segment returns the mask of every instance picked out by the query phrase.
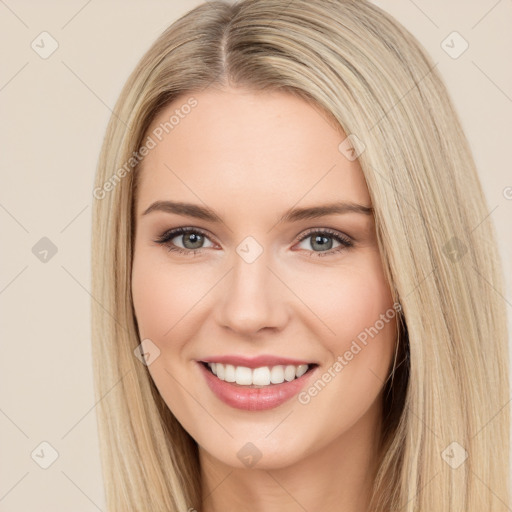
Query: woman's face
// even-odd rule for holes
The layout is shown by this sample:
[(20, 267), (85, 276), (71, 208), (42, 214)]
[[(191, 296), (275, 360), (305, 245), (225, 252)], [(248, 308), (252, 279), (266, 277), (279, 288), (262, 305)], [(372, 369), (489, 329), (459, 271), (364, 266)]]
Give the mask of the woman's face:
[[(359, 164), (347, 147), (346, 135), (334, 129), (323, 115), (306, 102), (283, 92), (254, 92), (244, 89), (208, 90), (179, 98), (158, 114), (146, 136), (147, 154), (143, 162), (136, 203), (136, 231), (132, 281), (132, 293), (137, 322), (152, 379), (173, 414), (210, 458), (235, 467), (275, 468), (288, 466), (316, 453), (347, 442), (375, 436), (381, 414), (380, 401), (383, 384), (389, 374), (396, 337), (395, 310), (381, 264), (369, 194)], [(215, 363), (216, 375), (204, 363)]]

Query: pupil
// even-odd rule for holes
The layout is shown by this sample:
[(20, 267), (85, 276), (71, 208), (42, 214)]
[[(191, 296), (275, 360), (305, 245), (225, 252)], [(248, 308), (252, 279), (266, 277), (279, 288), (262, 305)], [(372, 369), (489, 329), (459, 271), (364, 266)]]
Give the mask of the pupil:
[(192, 244), (197, 244), (192, 247), (188, 247), (188, 248), (195, 249), (200, 247), (201, 245), (202, 239), (202, 235), (193, 233), (192, 233), (185, 235), (185, 241), (191, 241)]
[[(322, 249), (330, 249), (332, 246), (332, 240), (330, 237), (326, 237), (322, 235), (318, 235), (314, 237), (313, 247), (314, 248), (315, 243), (320, 243), (319, 248)], [(328, 243), (329, 241), (330, 239), (330, 244)], [(328, 247), (325, 246), (328, 245)]]

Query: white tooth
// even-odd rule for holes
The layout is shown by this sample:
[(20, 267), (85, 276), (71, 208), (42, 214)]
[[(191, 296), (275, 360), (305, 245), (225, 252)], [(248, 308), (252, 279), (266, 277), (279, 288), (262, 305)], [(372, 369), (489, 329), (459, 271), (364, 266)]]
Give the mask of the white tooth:
[(229, 364), (225, 365), (225, 376), (224, 374), (225, 379), (223, 379), (227, 382), (235, 382), (235, 367), (232, 365)]
[(225, 378), (225, 368), (224, 364), (218, 363), (216, 363), (217, 376), (220, 380), (224, 380)]
[(274, 384), (279, 384), (284, 382), (284, 368), (282, 365), (278, 365), (271, 368), (270, 373), (270, 382)]
[(307, 364), (303, 364), (298, 366), (297, 366), (295, 375), (296, 375), (297, 378), (301, 377), (308, 369), (308, 365)]
[(242, 385), (251, 385), (252, 383), (252, 371), (250, 368), (241, 366), (237, 366), (235, 370), (235, 380), (237, 384)]
[(264, 386), (270, 384), (270, 371), (268, 367), (260, 367), (254, 369), (253, 372), (252, 381), (254, 385), (259, 385)]
[(286, 381), (291, 381), (295, 379), (296, 368), (292, 365), (287, 365), (285, 368), (284, 373), (284, 377)]
[(282, 384), (285, 380), (289, 382), (304, 375), (310, 366), (306, 364), (296, 366), (292, 365), (279, 365), (272, 367), (261, 367), (253, 369), (241, 366), (240, 367), (228, 364), (216, 363), (208, 363), (209, 367), (216, 376), (221, 380), (229, 382), (235, 382), (240, 385), (250, 385), (267, 386), (271, 384)]

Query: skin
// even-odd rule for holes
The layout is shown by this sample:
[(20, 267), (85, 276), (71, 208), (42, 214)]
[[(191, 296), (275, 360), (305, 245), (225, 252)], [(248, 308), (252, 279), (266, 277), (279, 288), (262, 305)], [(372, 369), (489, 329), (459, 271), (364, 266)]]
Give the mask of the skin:
[[(170, 410), (199, 445), (205, 512), (231, 511), (328, 511), (359, 512), (367, 508), (381, 421), (382, 388), (391, 368), (397, 333), (395, 319), (387, 323), (307, 405), (293, 398), (278, 407), (264, 411), (242, 411), (224, 404), (209, 389), (196, 361), (223, 354), (286, 356), (319, 363), (318, 378), (328, 370), (365, 328), (369, 328), (394, 304), (383, 272), (372, 215), (350, 212), (277, 225), (285, 210), (345, 200), (370, 207), (371, 201), (358, 160), (351, 161), (337, 149), (346, 136), (318, 108), (285, 92), (259, 92), (232, 87), (207, 89), (192, 96), (199, 102), (144, 158), (135, 205), (136, 231), (132, 278), (132, 296), (141, 340), (149, 338), (161, 352), (147, 368)], [(143, 212), (158, 199), (188, 202), (214, 209), (224, 222), (217, 223), (162, 211)], [(202, 245), (185, 235), (176, 235), (171, 242), (185, 250), (201, 247), (196, 255), (179, 254), (154, 241), (170, 229), (190, 226), (207, 232)], [(353, 246), (333, 253), (341, 244), (333, 237), (323, 249), (315, 244), (315, 230), (331, 229), (353, 241)], [(250, 265), (235, 250), (247, 236), (252, 236), (264, 250)], [(236, 454), (250, 441), (262, 454), (256, 465), (249, 468)], [(148, 134), (188, 100), (187, 94), (166, 107), (153, 122)], [(310, 229), (309, 237), (298, 241)]]

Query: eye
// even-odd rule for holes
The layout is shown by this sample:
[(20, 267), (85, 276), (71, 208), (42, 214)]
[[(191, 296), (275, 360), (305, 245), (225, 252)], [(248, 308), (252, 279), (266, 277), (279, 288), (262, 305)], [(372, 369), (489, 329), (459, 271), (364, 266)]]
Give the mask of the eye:
[[(310, 255), (311, 256), (323, 257), (329, 255), (335, 254), (353, 246), (353, 243), (351, 239), (339, 232), (328, 229), (314, 229), (309, 231), (299, 239), (299, 242), (303, 242), (310, 239), (309, 245), (313, 250)], [(332, 249), (333, 244), (332, 239), (336, 240), (340, 245), (334, 249)], [(319, 249), (319, 251), (315, 251), (314, 249)]]
[[(199, 253), (206, 247), (213, 247), (213, 244), (209, 246), (204, 246), (205, 240), (209, 240), (208, 234), (199, 228), (189, 227), (181, 227), (167, 231), (153, 242), (166, 246), (170, 252), (175, 252), (189, 256)], [(353, 241), (341, 233), (330, 229), (311, 229), (299, 238), (298, 242), (301, 243), (311, 238), (309, 244), (312, 249), (309, 256), (316, 256), (321, 257), (338, 253), (353, 246)], [(177, 245), (172, 240), (181, 238), (182, 246)], [(333, 239), (340, 245), (332, 250)]]
[[(209, 240), (206, 233), (197, 228), (189, 227), (181, 227), (163, 233), (155, 242), (156, 243), (166, 246), (170, 252), (176, 252), (187, 255), (194, 255), (198, 252), (201, 252), (205, 240)], [(172, 242), (176, 238), (181, 239), (183, 247), (178, 246)]]

